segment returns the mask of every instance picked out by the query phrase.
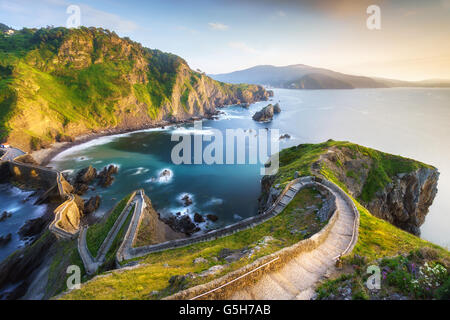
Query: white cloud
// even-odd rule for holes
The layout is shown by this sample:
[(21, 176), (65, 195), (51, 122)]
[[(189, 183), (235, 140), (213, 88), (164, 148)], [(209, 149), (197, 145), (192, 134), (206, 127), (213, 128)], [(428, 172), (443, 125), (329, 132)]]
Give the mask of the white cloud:
[(247, 45), (246, 43), (242, 42), (229, 42), (228, 45), (232, 48), (241, 51), (245, 53), (252, 54), (259, 54), (259, 51)]
[(224, 31), (229, 29), (229, 26), (218, 22), (214, 23), (215, 22), (211, 22), (207, 24), (213, 29), (216, 30)]
[(285, 17), (286, 15), (287, 14), (283, 11), (281, 10), (277, 12), (277, 16), (281, 17)]
[[(66, 0), (43, 0), (44, 3), (38, 4), (25, 0), (16, 0), (12, 1), (4, 0), (0, 0), (0, 10), (16, 15), (20, 13), (20, 21), (25, 25), (35, 27), (50, 25), (58, 25), (65, 26), (66, 19), (70, 16), (66, 12), (67, 6), (74, 4)], [(135, 22), (122, 18), (115, 14), (96, 9), (88, 5), (79, 4), (81, 11), (81, 24), (88, 27), (100, 27), (121, 33), (128, 34), (139, 28)], [(16, 27), (20, 28), (24, 25)]]
[(87, 5), (81, 5), (81, 21), (83, 25), (88, 26), (93, 26), (100, 27), (121, 33), (129, 33), (134, 31), (139, 28), (137, 24), (133, 21), (124, 19), (117, 15), (104, 11), (96, 9)]
[(177, 30), (190, 33), (191, 35), (195, 35), (199, 33), (196, 29), (189, 28), (185, 26), (179, 26), (178, 25)]

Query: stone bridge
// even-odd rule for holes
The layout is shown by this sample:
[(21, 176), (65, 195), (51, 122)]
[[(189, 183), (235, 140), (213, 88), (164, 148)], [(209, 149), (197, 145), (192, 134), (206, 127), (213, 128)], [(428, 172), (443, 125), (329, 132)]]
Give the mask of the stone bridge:
[(50, 224), (49, 229), (59, 237), (68, 238), (74, 237), (78, 232), (80, 220), (82, 215), (74, 200), (74, 196), (71, 194), (72, 190), (71, 186), (58, 171), (48, 168), (32, 164), (20, 162), (20, 158), (26, 154), (15, 148), (9, 148), (7, 152), (2, 156), (0, 164), (0, 182), (15, 182), (26, 188), (35, 189), (44, 191), (35, 204), (40, 204), (49, 201), (63, 203), (54, 210), (55, 216), (54, 221)]

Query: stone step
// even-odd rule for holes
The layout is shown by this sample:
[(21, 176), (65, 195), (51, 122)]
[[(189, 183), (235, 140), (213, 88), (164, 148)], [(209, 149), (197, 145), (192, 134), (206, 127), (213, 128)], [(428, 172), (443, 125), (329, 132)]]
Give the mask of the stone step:
[(287, 291), (269, 276), (265, 275), (253, 286), (249, 290), (256, 301), (257, 300), (289, 300), (296, 296)]
[(279, 272), (274, 272), (269, 275), (274, 281), (275, 281), (286, 291), (292, 294), (292, 296), (296, 296), (299, 292), (299, 290)]
[(315, 295), (315, 289), (313, 288), (309, 288), (305, 290), (300, 292), (295, 298), (295, 300), (311, 300)]
[(317, 278), (315, 274), (309, 272), (294, 260), (292, 260), (279, 271), (287, 281), (288, 281), (298, 290), (303, 290), (307, 288), (316, 282)]

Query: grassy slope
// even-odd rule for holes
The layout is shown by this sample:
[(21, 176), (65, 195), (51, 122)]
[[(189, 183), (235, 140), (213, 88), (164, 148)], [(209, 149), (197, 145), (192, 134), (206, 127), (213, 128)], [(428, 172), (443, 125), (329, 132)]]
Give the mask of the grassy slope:
[[(312, 175), (311, 167), (313, 163), (319, 159), (320, 155), (326, 153), (329, 148), (334, 147), (351, 149), (355, 158), (362, 157), (370, 157), (373, 162), (366, 182), (363, 188), (360, 199), (366, 202), (372, 199), (376, 192), (383, 189), (387, 184), (391, 182), (391, 178), (399, 173), (409, 173), (421, 167), (426, 167), (433, 168), (432, 166), (410, 159), (390, 154), (348, 142), (330, 140), (326, 142), (317, 144), (304, 144), (283, 150), (280, 154), (280, 169), (276, 176), (275, 184), (279, 183), (283, 185), (290, 181), (297, 170), (301, 175)], [(322, 166), (319, 171), (324, 177), (332, 181), (345, 190), (347, 190), (346, 186), (340, 181), (328, 167)], [(347, 172), (347, 175), (352, 175), (352, 172)]]
[[(250, 260), (242, 259), (225, 269), (220, 275), (224, 274), (254, 260), (259, 257), (301, 240), (300, 236), (288, 233), (286, 227), (287, 218), (291, 216), (290, 224), (299, 219), (291, 214), (299, 204), (296, 198), (283, 213), (265, 223), (250, 230), (243, 231), (231, 236), (205, 243), (197, 244), (187, 247), (149, 255), (141, 261), (149, 265), (129, 271), (113, 274), (109, 277), (98, 279), (89, 283), (80, 290), (71, 293), (64, 299), (142, 299), (155, 298), (149, 295), (149, 291), (167, 289), (168, 281), (172, 276), (203, 271), (215, 264), (211, 259), (223, 248), (235, 249), (253, 244), (264, 236), (269, 234), (278, 239), (284, 239), (281, 247), (279, 243), (273, 244)], [(273, 184), (279, 183), (283, 185), (292, 179), (296, 170), (302, 175), (311, 175), (311, 165), (330, 147), (350, 148), (355, 151), (355, 156), (363, 153), (372, 157), (374, 161), (373, 174), (381, 175), (384, 179), (372, 179), (367, 181), (367, 190), (376, 190), (383, 187), (389, 181), (391, 176), (401, 172), (408, 172), (428, 165), (412, 160), (388, 154), (347, 142), (329, 141), (319, 144), (308, 144), (283, 150), (280, 155), (280, 169)], [(360, 213), (360, 236), (350, 259), (357, 255), (363, 255), (369, 260), (405, 253), (421, 248), (431, 248), (437, 250), (443, 257), (450, 257), (449, 251), (397, 228), (385, 221), (373, 216), (355, 200), (357, 206)], [(324, 176), (345, 188), (329, 169), (322, 167), (320, 172)], [(195, 265), (191, 262), (198, 257), (205, 257), (208, 261), (207, 265)], [(306, 205), (309, 201), (301, 200), (302, 205)], [(195, 282), (188, 285), (198, 284)], [(208, 278), (202, 282), (212, 279)]]
[[(261, 257), (272, 253), (297, 242), (305, 237), (300, 233), (291, 233), (292, 228), (301, 229), (311, 225), (311, 221), (303, 209), (315, 204), (320, 206), (320, 200), (315, 197), (318, 192), (311, 189), (304, 189), (299, 193), (281, 214), (262, 224), (248, 230), (241, 231), (232, 235), (209, 242), (200, 243), (181, 248), (151, 254), (141, 259), (144, 266), (125, 272), (118, 272), (106, 277), (98, 278), (86, 284), (79, 290), (73, 291), (62, 299), (150, 299), (168, 295), (175, 292), (168, 289), (169, 280), (172, 276), (203, 272), (216, 264), (225, 264), (225, 260), (214, 260), (224, 248), (233, 250), (247, 248), (253, 248), (259, 244), (262, 248), (249, 258), (245, 257), (228, 265), (218, 275), (202, 278), (198, 277), (187, 284), (187, 286), (192, 286), (209, 281), (224, 274), (237, 269)], [(277, 240), (270, 242), (265, 246), (261, 246), (260, 240), (269, 234)], [(200, 264), (194, 264), (193, 260), (200, 257), (204, 258), (209, 262)], [(161, 292), (159, 296), (151, 296), (150, 292), (156, 290)], [(301, 220), (306, 221), (303, 226), (298, 225)], [(319, 229), (323, 226), (317, 223)]]
[(86, 234), (86, 238), (87, 246), (92, 256), (96, 257), (99, 249), (106, 237), (116, 221), (119, 216), (124, 209), (131, 196), (132, 195), (128, 195), (119, 202), (109, 214), (105, 215), (100, 223), (97, 223), (89, 227)]
[[(365, 285), (369, 275), (364, 272), (371, 263), (382, 266), (391, 265), (391, 271), (387, 272), (382, 285), (382, 289), (373, 296), (377, 299), (397, 294), (412, 298), (442, 298), (449, 294), (450, 282), (447, 274), (440, 282), (439, 289), (431, 290), (422, 284), (415, 287), (410, 282), (414, 278), (408, 268), (413, 264), (420, 266), (427, 262), (433, 266), (437, 263), (447, 265), (441, 261), (450, 261), (450, 251), (413, 235), (398, 228), (383, 220), (373, 216), (359, 201), (369, 202), (377, 191), (382, 189), (390, 182), (392, 177), (400, 173), (407, 173), (422, 167), (434, 168), (428, 165), (412, 160), (388, 154), (347, 142), (328, 141), (324, 143), (315, 145), (303, 145), (286, 150), (281, 153), (281, 167), (276, 181), (284, 183), (296, 170), (305, 175), (311, 173), (311, 166), (329, 147), (348, 148), (354, 151), (354, 157), (369, 156), (373, 162), (366, 181), (359, 199), (353, 199), (360, 214), (360, 224), (358, 241), (352, 253), (344, 259), (344, 263), (347, 267), (352, 266), (351, 271), (345, 271), (336, 279), (325, 281), (319, 286), (317, 291), (319, 300), (333, 295), (338, 296), (341, 289), (351, 287), (351, 299), (370, 299), (370, 294)], [(346, 191), (345, 185), (337, 179), (333, 172), (325, 166), (321, 166), (320, 172), (323, 176), (339, 185)], [(428, 260), (422, 256), (425, 251), (434, 258)], [(346, 172), (351, 176), (355, 172)]]
[[(235, 85), (223, 84), (191, 70), (183, 59), (175, 55), (143, 47), (127, 38), (120, 38), (113, 32), (101, 29), (82, 27), (78, 29), (57, 28), (49, 29), (23, 29), (10, 36), (0, 34), (0, 142), (8, 137), (19, 142), (23, 148), (37, 149), (45, 147), (59, 136), (79, 134), (108, 127), (116, 127), (126, 117), (135, 117), (142, 120), (146, 114), (146, 121), (159, 120), (165, 113), (170, 115), (175, 105), (180, 102), (187, 112), (187, 101), (194, 99), (201, 105), (211, 97), (197, 95), (196, 91), (207, 82), (221, 92), (235, 97), (248, 95), (247, 90), (257, 90), (258, 86)], [(181, 96), (173, 95), (177, 90), (180, 85)], [(181, 78), (186, 79), (183, 83), (176, 83)], [(18, 137), (10, 135), (18, 131)]]

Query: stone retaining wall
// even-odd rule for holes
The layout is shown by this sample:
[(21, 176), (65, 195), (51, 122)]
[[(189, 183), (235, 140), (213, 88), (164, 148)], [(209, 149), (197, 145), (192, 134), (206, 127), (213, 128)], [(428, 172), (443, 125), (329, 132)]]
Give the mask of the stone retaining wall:
[[(263, 274), (275, 271), (283, 266), (295, 256), (301, 253), (311, 251), (317, 248), (325, 241), (339, 216), (339, 212), (336, 208), (336, 198), (334, 198), (335, 203), (334, 212), (326, 226), (322, 230), (315, 234), (310, 238), (301, 241), (289, 247), (280, 250), (274, 253), (258, 259), (252, 263), (245, 266), (222, 277), (202, 285), (196, 286), (180, 292), (165, 299), (174, 300), (188, 300), (215, 289), (233, 281), (235, 281), (225, 287), (217, 290), (208, 294), (204, 299), (220, 300), (227, 299), (230, 292), (233, 292), (242, 287), (247, 283), (253, 283), (259, 279)], [(236, 281), (234, 280), (258, 268), (261, 268)], [(273, 260), (271, 264), (263, 265)], [(319, 186), (315, 181), (312, 184)]]
[[(287, 192), (291, 186), (300, 182), (305, 183), (303, 187), (317, 185), (312, 181), (312, 177), (302, 177), (291, 181), (285, 188), (278, 198), (274, 203), (271, 208), (264, 213), (242, 220), (236, 223), (217, 230), (213, 230), (204, 234), (198, 235), (187, 238), (169, 241), (153, 245), (139, 247), (137, 248), (129, 248), (129, 254), (134, 258), (146, 255), (155, 252), (187, 246), (196, 243), (215, 240), (215, 239), (234, 234), (235, 233), (255, 226), (277, 215), (275, 209), (279, 202)], [(120, 261), (126, 260), (128, 259), (119, 260)], [(127, 235), (128, 237), (133, 235)]]
[(18, 182), (26, 187), (43, 189), (47, 190), (56, 186), (57, 180), (58, 172), (53, 170), (38, 166), (24, 163), (7, 161), (2, 164), (8, 167), (10, 175), (9, 178), (10, 180)]

